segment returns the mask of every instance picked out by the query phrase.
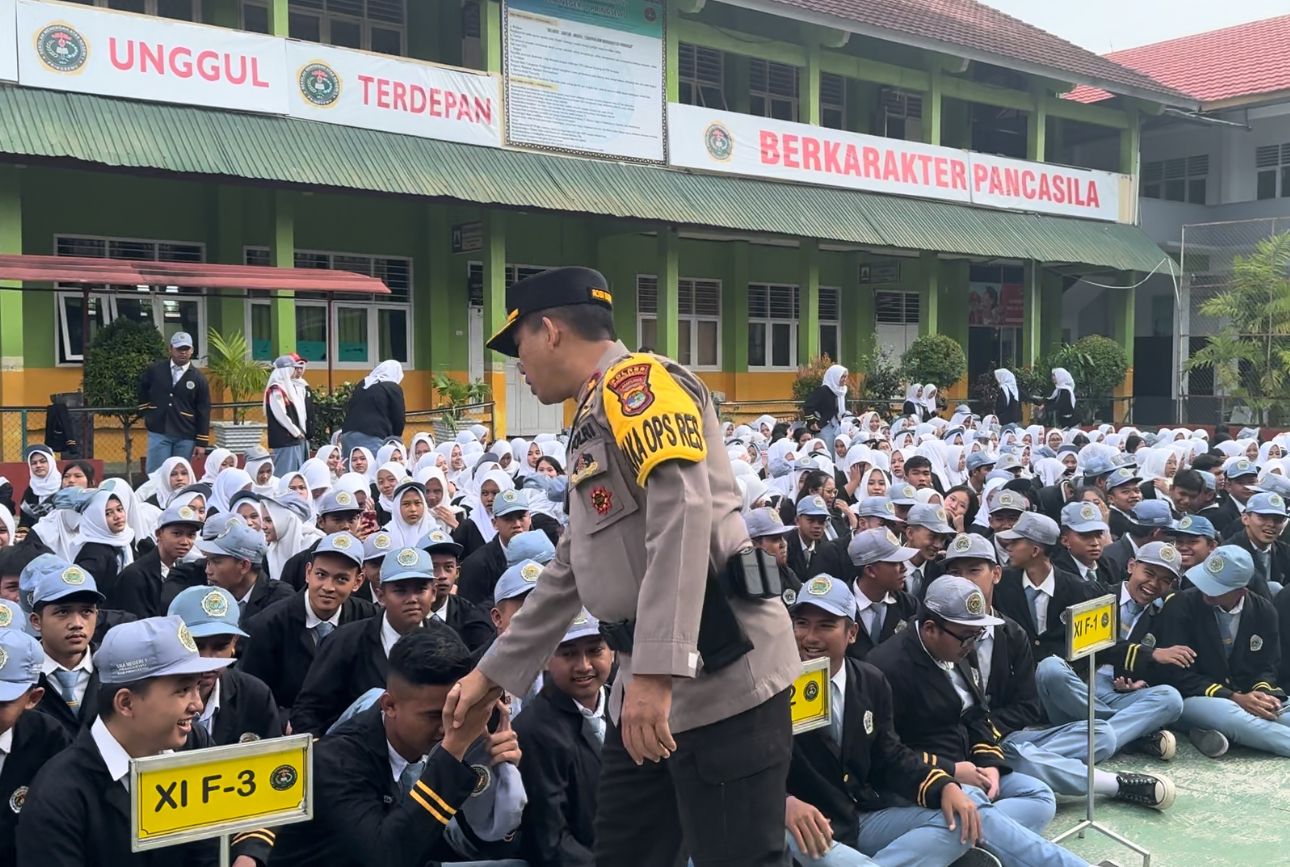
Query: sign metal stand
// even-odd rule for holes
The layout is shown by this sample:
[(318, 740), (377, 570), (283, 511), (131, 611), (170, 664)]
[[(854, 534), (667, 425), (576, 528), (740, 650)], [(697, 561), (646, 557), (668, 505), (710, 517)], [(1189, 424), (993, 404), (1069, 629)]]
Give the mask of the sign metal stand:
[(1067, 608), (1065, 613), (1067, 648), (1066, 659), (1070, 661), (1087, 658), (1088, 717), (1087, 722), (1088, 745), (1086, 762), (1088, 771), (1086, 799), (1086, 818), (1053, 839), (1056, 844), (1074, 834), (1083, 840), (1086, 830), (1095, 830), (1141, 856), (1143, 867), (1151, 867), (1151, 853), (1096, 821), (1094, 784), (1095, 774), (1096, 651), (1115, 646), (1117, 642), (1119, 626), (1116, 596), (1106, 595)]

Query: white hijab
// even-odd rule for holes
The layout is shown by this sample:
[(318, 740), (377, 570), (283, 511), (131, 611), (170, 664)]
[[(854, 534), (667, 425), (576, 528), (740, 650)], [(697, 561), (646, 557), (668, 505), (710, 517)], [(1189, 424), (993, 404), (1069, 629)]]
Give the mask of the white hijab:
[(924, 390), (923, 406), (927, 409), (930, 414), (934, 416), (938, 411), (937, 403), (936, 399), (938, 394), (937, 386), (933, 384), (925, 384)]
[(1010, 370), (1003, 368), (994, 370), (994, 374), (996, 381), (999, 386), (1001, 391), (1009, 396), (1011, 401), (1015, 402), (1019, 402), (1019, 394), (1017, 382), (1015, 375)]
[[(383, 528), (392, 535), (394, 547), (415, 547), (424, 536), (438, 527), (438, 523), (430, 513), (430, 509), (422, 492), (417, 488), (412, 486), (412, 479), (407, 479), (395, 490), (392, 499), (395, 507), (391, 512), (391, 519)], [(409, 491), (422, 499), (425, 510), (420, 521), (415, 524), (410, 524), (403, 519), (399, 505), (402, 499)]]
[(1075, 383), (1071, 374), (1064, 368), (1052, 368), (1052, 374), (1055, 384), (1054, 392), (1049, 396), (1049, 400), (1056, 399), (1060, 391), (1065, 390), (1069, 392), (1071, 405), (1075, 406)]
[(402, 366), (397, 360), (386, 360), (379, 363), (364, 380), (364, 388), (368, 388), (379, 382), (391, 382), (398, 385), (405, 375)]
[(497, 485), (499, 494), (503, 491), (515, 489), (513, 481), (507, 473), (499, 469), (486, 471), (473, 487), (471, 503), (472, 509), (470, 518), (479, 530), (485, 543), (490, 542), (496, 534), (496, 530), (493, 525), (491, 511), (486, 509), (482, 503), (480, 492), (484, 483), (491, 481)]
[[(76, 554), (88, 543), (98, 543), (121, 549), (124, 556), (123, 565), (129, 565), (134, 559), (131, 544), (136, 536), (129, 524), (128, 507), (126, 501), (113, 491), (101, 491), (94, 495), (82, 513), (79, 531), (79, 541)], [(106, 509), (111, 499), (117, 499), (126, 510), (127, 518), (126, 525), (121, 531), (114, 533), (108, 529), (106, 518)]]
[(253, 486), (253, 481), (246, 471), (236, 467), (229, 467), (220, 473), (212, 486), (212, 493), (208, 501), (208, 510), (223, 513), (232, 511), (230, 499), (239, 492)]
[(303, 379), (294, 379), (294, 367), (282, 368), (275, 368), (271, 372), (265, 387), (264, 400), (266, 404), (271, 393), (276, 389), (281, 391), (286, 401), (295, 407), (299, 426), (304, 431), (307, 419), (306, 395)]
[(258, 459), (246, 459), (245, 470), (252, 482), (252, 491), (258, 495), (269, 497), (273, 496), (277, 488), (279, 479), (271, 473), (268, 482), (260, 485), (256, 480), (260, 469), (266, 464), (272, 466), (273, 460), (271, 456), (266, 456)]
[(346, 456), (346, 466), (352, 472), (358, 472), (353, 469), (352, 460), (352, 454), (355, 452), (361, 452), (367, 461), (367, 465), (365, 470), (361, 474), (366, 476), (370, 481), (374, 480), (375, 474), (378, 467), (374, 456), (370, 450), (364, 447), (356, 447), (350, 450), (350, 454)]
[(262, 501), (263, 511), (267, 513), (268, 520), (272, 523), (276, 540), (267, 547), (267, 565), (270, 578), (280, 581), (286, 562), (292, 557), (309, 547), (316, 538), (321, 538), (322, 534), (312, 523), (306, 523), (293, 511), (283, 506), (276, 499), (266, 499)]
[(100, 490), (109, 490), (120, 499), (126, 511), (128, 527), (133, 531), (135, 539), (149, 539), (153, 537), (161, 514), (161, 509), (141, 500), (126, 481), (121, 478), (109, 478), (100, 485)]
[(846, 402), (848, 389), (847, 380), (848, 372), (845, 366), (835, 364), (828, 368), (822, 378), (822, 384), (826, 387), (835, 395), (837, 404), (837, 419), (841, 419), (847, 413)]
[(6, 506), (0, 504), (0, 523), (8, 533), (8, 546), (14, 545), (14, 538), (16, 531), (16, 524), (13, 515)]
[(388, 472), (394, 477), (396, 490), (394, 493), (397, 494), (397, 487), (409, 478), (406, 469), (401, 463), (389, 461), (378, 467), (375, 477), (380, 505), (387, 513), (393, 515), (397, 507), (395, 497), (388, 497), (380, 493), (379, 474), (382, 470)]
[(189, 478), (189, 484), (195, 483), (197, 479), (191, 465), (184, 457), (171, 457), (164, 460), (158, 469), (151, 473), (147, 482), (137, 492), (141, 500), (154, 495), (158, 504), (162, 509), (167, 508), (174, 497), (184, 486), (175, 487), (170, 484), (170, 475), (175, 467), (181, 465), (187, 469)]
[(214, 448), (207, 456), (204, 463), (204, 474), (198, 481), (205, 484), (213, 484), (220, 472), (222, 464), (234, 454), (230, 450), (222, 448)]
[[(62, 478), (57, 466), (54, 452), (46, 446), (41, 445), (32, 448), (27, 458), (30, 479), (29, 486), (39, 500), (43, 500), (58, 491), (62, 485)], [(48, 470), (45, 478), (38, 478), (31, 472), (30, 459), (37, 453), (42, 453), (48, 460)]]

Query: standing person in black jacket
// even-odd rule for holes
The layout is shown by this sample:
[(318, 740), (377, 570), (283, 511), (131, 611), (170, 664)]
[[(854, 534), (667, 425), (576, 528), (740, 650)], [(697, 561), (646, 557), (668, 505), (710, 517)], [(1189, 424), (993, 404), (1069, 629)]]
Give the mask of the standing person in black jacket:
[(404, 374), (399, 361), (387, 360), (378, 364), (351, 396), (343, 423), (342, 446), (344, 454), (349, 455), (355, 448), (364, 447), (375, 454), (388, 438), (402, 438), (405, 422), (405, 399), (400, 383)]
[(299, 469), (308, 457), (308, 442), (307, 435), (308, 413), (306, 391), (303, 381), (303, 360), (293, 355), (284, 355), (276, 359), (263, 396), (269, 447), (273, 452), (273, 474), (280, 478)]
[(994, 375), (999, 388), (994, 410), (1000, 425), (1005, 427), (1010, 424), (1021, 424), (1021, 399), (1015, 374), (1005, 368), (999, 368), (994, 371)]
[(1066, 429), (1075, 424), (1075, 383), (1071, 374), (1065, 368), (1052, 368), (1052, 376), (1054, 390), (1045, 403), (1043, 409), (1052, 427)]
[(211, 403), (209, 385), (203, 374), (192, 365), (194, 341), (187, 332), (178, 332), (170, 339), (170, 357), (145, 369), (138, 386), (140, 406), (148, 433), (147, 466), (149, 472), (160, 466), (165, 459), (174, 456), (181, 457), (193, 462), (203, 459), (209, 443), (209, 426)]
[(848, 371), (844, 366), (836, 364), (828, 368), (822, 377), (822, 384), (803, 402), (802, 413), (808, 430), (817, 435), (831, 448), (839, 429), (840, 422), (846, 411), (846, 402), (848, 390)]

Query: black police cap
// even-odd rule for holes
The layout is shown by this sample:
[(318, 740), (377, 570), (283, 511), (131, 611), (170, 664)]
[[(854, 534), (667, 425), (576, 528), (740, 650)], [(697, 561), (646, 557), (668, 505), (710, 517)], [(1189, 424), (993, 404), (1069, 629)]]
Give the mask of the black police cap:
[(593, 304), (612, 310), (612, 296), (605, 277), (596, 270), (578, 266), (571, 266), (548, 270), (516, 282), (506, 290), (507, 317), (503, 326), (486, 344), (488, 348), (511, 357), (517, 357), (518, 352), (514, 338), (514, 329), (525, 315), (547, 309), (575, 304)]

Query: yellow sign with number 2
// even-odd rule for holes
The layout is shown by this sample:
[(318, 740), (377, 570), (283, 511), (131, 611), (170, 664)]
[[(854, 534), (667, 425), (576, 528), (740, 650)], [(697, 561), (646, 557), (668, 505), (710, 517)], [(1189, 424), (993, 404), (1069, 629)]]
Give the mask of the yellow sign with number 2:
[(829, 661), (825, 658), (817, 658), (803, 663), (803, 671), (795, 680), (790, 688), (790, 706), (794, 735), (829, 725), (831, 720)]

